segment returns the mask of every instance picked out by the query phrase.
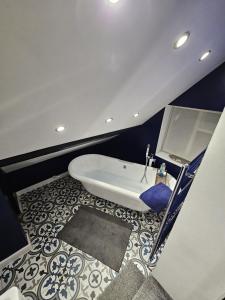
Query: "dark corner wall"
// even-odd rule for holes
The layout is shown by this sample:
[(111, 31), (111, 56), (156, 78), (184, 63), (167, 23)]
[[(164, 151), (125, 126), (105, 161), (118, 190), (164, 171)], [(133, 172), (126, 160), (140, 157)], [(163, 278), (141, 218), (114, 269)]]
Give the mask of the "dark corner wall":
[[(163, 109), (142, 125), (138, 127), (129, 129), (112, 140), (58, 157), (37, 164), (29, 167), (12, 172), (7, 175), (7, 183), (11, 191), (16, 191), (30, 185), (66, 171), (69, 163), (73, 158), (83, 154), (94, 153), (103, 154), (133, 162), (144, 164), (145, 160), (146, 144), (151, 144), (151, 151), (155, 153), (162, 120), (164, 111)], [(225, 105), (225, 62), (215, 70), (200, 81), (183, 94), (176, 99), (171, 104), (173, 105), (196, 108), (209, 110), (222, 111)], [(167, 169), (172, 175), (177, 176), (179, 172), (179, 168), (167, 162)], [(157, 158), (157, 166), (163, 161)]]
[(0, 256), (0, 261), (4, 260), (6, 258), (20, 249), (27, 245), (27, 240), (24, 232), (17, 218), (17, 217), (11, 207), (10, 203), (8, 199), (0, 190), (0, 235), (1, 239)]

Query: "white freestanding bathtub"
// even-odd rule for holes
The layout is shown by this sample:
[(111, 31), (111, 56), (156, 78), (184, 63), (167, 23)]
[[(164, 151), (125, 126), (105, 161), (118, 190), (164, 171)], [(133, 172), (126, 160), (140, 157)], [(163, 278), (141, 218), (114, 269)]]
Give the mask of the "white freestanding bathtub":
[[(70, 175), (77, 180), (81, 181), (86, 190), (94, 195), (131, 209), (138, 211), (145, 212), (150, 209), (139, 197), (140, 194), (155, 184), (156, 173), (156, 169), (148, 166), (147, 174), (148, 184), (144, 180), (142, 184), (140, 181), (143, 175), (144, 169), (144, 165), (129, 162), (97, 154), (89, 154), (87, 155), (83, 155), (76, 158), (71, 161), (68, 168)], [(168, 174), (168, 184), (172, 190), (175, 185), (176, 181), (172, 176)]]

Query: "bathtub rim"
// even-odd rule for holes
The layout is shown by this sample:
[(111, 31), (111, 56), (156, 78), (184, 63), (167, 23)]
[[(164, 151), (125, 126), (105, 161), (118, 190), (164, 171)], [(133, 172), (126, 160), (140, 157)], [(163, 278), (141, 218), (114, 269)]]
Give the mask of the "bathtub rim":
[[(108, 160), (116, 160), (125, 164), (130, 164), (135, 165), (138, 167), (142, 166), (144, 172), (145, 165), (140, 164), (133, 162), (126, 161), (115, 157), (112, 157), (100, 154), (95, 154), (91, 153), (93, 154), (86, 154), (76, 157), (69, 163), (68, 168), (69, 175), (73, 178), (78, 180), (79, 181), (83, 184), (83, 182), (88, 184), (92, 184), (95, 183), (100, 187), (104, 188), (108, 187), (111, 190), (117, 191), (125, 195), (129, 195), (128, 194), (132, 197), (137, 198), (141, 201), (140, 197), (141, 193), (134, 192), (124, 188), (108, 183), (95, 179), (82, 175), (72, 175), (73, 172), (71, 172), (73, 162), (76, 161), (82, 160), (82, 158), (89, 157), (100, 157), (104, 158)], [(156, 170), (155, 168), (148, 166), (148, 169), (152, 169)], [(176, 180), (173, 176), (169, 174), (172, 177)]]
[[(100, 157), (105, 158), (109, 160), (117, 160), (125, 164), (130, 164), (135, 165), (138, 167), (143, 166), (143, 172), (145, 166), (140, 164), (127, 161), (117, 158), (104, 155), (100, 154), (83, 154), (85, 155), (81, 155), (75, 158), (69, 163), (68, 168), (69, 175), (74, 178), (78, 180), (82, 183), (85, 182), (89, 184), (97, 183), (97, 186), (106, 188), (107, 187), (115, 191), (115, 190), (122, 194), (127, 195), (129, 194), (132, 197), (137, 198), (141, 200), (139, 196), (140, 196), (141, 193), (134, 192), (124, 188), (108, 183), (95, 179), (82, 175), (77, 174), (73, 175), (72, 174), (71, 170), (73, 161), (77, 160), (82, 160), (82, 158), (87, 157)], [(147, 168), (151, 168), (153, 167), (149, 167)]]
[[(90, 157), (92, 156), (103, 157), (109, 160), (117, 160), (121, 162), (124, 162), (126, 164), (130, 164), (135, 165), (139, 167), (142, 166), (144, 170), (145, 166), (144, 164), (141, 164), (134, 162), (127, 161), (119, 158), (105, 155), (101, 154), (96, 154), (92, 153), (90, 154), (86, 154), (80, 155), (71, 160), (68, 167), (69, 169), (70, 164), (75, 160), (81, 160), (82, 157)], [(149, 166), (148, 168), (154, 168)]]

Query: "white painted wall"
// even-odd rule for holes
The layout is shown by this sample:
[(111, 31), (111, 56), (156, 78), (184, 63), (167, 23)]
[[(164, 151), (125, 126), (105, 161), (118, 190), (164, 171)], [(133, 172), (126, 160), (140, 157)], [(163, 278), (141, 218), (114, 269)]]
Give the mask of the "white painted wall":
[(223, 112), (205, 155), (181, 212), (170, 235), (165, 248), (156, 268), (153, 273), (156, 278), (175, 300), (218, 300), (225, 292), (225, 133), (225, 112)]
[[(93, 136), (141, 124), (223, 62), (225, 58), (225, 43), (222, 37), (225, 33), (225, 0), (194, 0), (190, 1), (170, 0), (155, 1), (151, 0), (122, 0), (113, 6), (108, 0), (47, 0), (43, 1), (33, 0), (1, 0), (0, 6), (0, 159), (2, 159), (47, 147)], [(191, 31), (190, 40), (182, 49), (174, 50), (173, 45), (175, 39), (187, 30)], [(199, 63), (198, 59), (203, 52), (212, 48), (212, 54), (206, 61)], [(61, 134), (57, 134), (54, 128), (62, 124), (67, 129)], [(114, 117), (113, 123), (105, 124), (105, 118)], [(139, 118), (132, 117), (135, 112), (140, 112)]]

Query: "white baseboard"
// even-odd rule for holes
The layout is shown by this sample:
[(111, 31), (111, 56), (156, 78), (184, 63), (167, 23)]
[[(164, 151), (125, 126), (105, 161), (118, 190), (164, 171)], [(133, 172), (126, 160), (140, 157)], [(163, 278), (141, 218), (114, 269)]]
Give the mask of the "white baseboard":
[(30, 241), (28, 234), (27, 236), (27, 240), (28, 244), (14, 253), (12, 255), (1, 261), (0, 262), (0, 274), (2, 270), (2, 269), (8, 265), (9, 264), (16, 260), (17, 258), (24, 255), (31, 250), (32, 250), (32, 245)]
[(19, 208), (20, 213), (22, 213), (23, 212), (21, 202), (20, 203), (19, 198), (16, 192), (15, 194), (15, 198), (17, 202), (17, 204)]
[[(63, 173), (52, 177), (40, 182), (25, 188), (21, 190), (16, 192), (16, 193), (17, 196), (21, 196), (22, 194), (26, 193), (43, 186), (52, 182), (62, 177), (63, 177), (68, 174), (68, 171)], [(20, 204), (19, 205), (20, 207)]]

